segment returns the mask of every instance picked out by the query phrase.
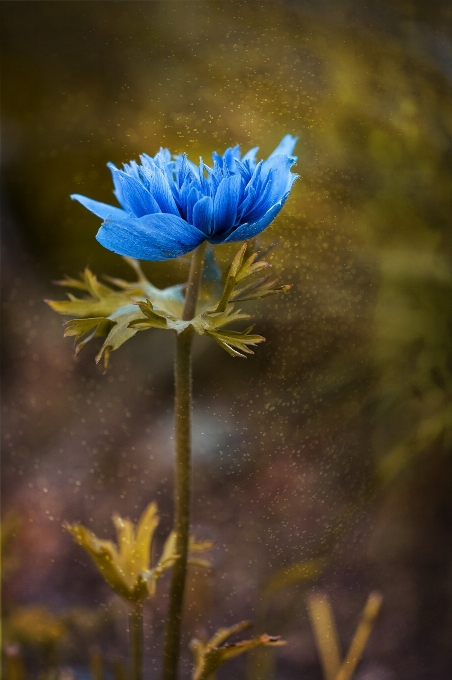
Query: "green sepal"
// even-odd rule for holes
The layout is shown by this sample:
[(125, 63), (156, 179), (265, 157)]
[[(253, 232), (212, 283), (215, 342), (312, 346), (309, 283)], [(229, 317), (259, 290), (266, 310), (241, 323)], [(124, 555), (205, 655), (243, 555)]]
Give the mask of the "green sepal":
[(277, 636), (271, 636), (264, 634), (254, 638), (234, 643), (225, 643), (228, 638), (249, 628), (250, 626), (249, 622), (242, 622), (229, 628), (221, 629), (207, 642), (196, 639), (192, 640), (190, 644), (190, 648), (193, 654), (195, 666), (193, 671), (192, 680), (206, 680), (222, 665), (226, 662), (257, 647), (264, 646), (281, 646), (287, 644)]

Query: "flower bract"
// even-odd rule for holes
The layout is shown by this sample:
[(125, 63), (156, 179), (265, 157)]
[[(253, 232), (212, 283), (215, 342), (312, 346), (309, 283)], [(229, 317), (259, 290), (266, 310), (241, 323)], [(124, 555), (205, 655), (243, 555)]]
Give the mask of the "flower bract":
[(124, 165), (122, 170), (109, 163), (115, 189), (114, 193), (121, 207), (115, 207), (74, 193), (72, 197), (103, 220), (96, 239), (106, 248), (116, 253), (134, 258), (154, 261), (175, 258), (190, 252), (205, 240), (213, 244), (226, 243), (250, 239), (262, 232), (278, 214), (286, 200), (296, 177), (291, 168), (296, 159), (292, 155), (297, 138), (287, 135), (265, 161), (256, 162), (257, 146), (241, 156), (239, 146), (228, 148), (222, 156), (214, 153), (211, 168), (200, 159), (199, 167), (187, 159), (186, 155), (172, 156), (168, 149), (161, 149), (153, 158), (143, 153), (140, 165), (134, 161)]

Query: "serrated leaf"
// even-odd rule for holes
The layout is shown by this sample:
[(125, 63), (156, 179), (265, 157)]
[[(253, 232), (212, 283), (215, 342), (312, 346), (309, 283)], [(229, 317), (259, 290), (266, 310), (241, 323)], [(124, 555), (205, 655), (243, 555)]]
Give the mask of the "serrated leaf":
[(206, 334), (213, 338), (216, 342), (232, 356), (235, 356), (245, 358), (245, 354), (254, 354), (254, 352), (249, 348), (265, 341), (265, 337), (255, 334), (251, 334), (252, 326), (242, 331), (223, 330), (221, 331), (208, 331)]
[(151, 301), (148, 299), (144, 302), (139, 302), (135, 303), (139, 308), (143, 316), (131, 322), (130, 327), (139, 330), (143, 330), (150, 327), (162, 328), (164, 329), (168, 328), (168, 319), (173, 319), (174, 317), (166, 312), (161, 310), (155, 309)]
[(47, 304), (55, 311), (60, 314), (82, 318), (103, 316), (107, 317), (117, 309), (130, 301), (130, 298), (116, 294), (117, 295), (111, 295), (101, 300), (91, 299), (80, 299), (70, 295), (68, 300), (56, 301), (46, 300)]
[(245, 243), (237, 253), (227, 275), (222, 296), (215, 310), (217, 312), (221, 312), (225, 310), (227, 306), (231, 301), (256, 299), (290, 289), (286, 286), (282, 286), (276, 287), (277, 279), (270, 280), (270, 277), (264, 277), (241, 287), (237, 288), (239, 283), (249, 278), (270, 266), (270, 264), (260, 259), (258, 252), (252, 253), (245, 261), (246, 245)]
[(246, 301), (263, 298), (275, 294), (282, 292), (286, 292), (292, 288), (292, 286), (287, 284), (285, 285), (277, 286), (279, 279), (276, 278), (272, 279), (269, 277), (262, 277), (244, 286), (235, 289), (231, 297), (232, 302)]
[(116, 310), (108, 319), (115, 324), (111, 328), (101, 348), (95, 358), (97, 364), (103, 357), (106, 370), (111, 352), (116, 350), (125, 342), (135, 335), (137, 330), (129, 326), (130, 322), (141, 316), (140, 310), (134, 305), (127, 305)]
[(165, 289), (159, 289), (151, 284), (144, 275), (138, 262), (130, 258), (124, 258), (137, 274), (138, 281), (131, 282), (111, 277), (103, 277), (116, 288), (100, 283), (97, 278), (87, 267), (81, 275), (79, 280), (69, 277), (55, 283), (58, 285), (84, 291), (89, 295), (84, 298), (78, 298), (68, 292), (68, 300), (56, 301), (46, 300), (47, 304), (55, 311), (61, 314), (81, 318), (108, 317), (119, 308), (133, 302), (149, 298), (158, 308), (166, 311), (176, 316), (180, 316), (184, 305), (183, 284), (172, 286)]
[(97, 317), (98, 318), (78, 319), (74, 319), (65, 323), (64, 326), (64, 336), (66, 337), (75, 336), (76, 354), (91, 340), (96, 337), (100, 337), (108, 334), (115, 322), (105, 318)]
[(220, 312), (207, 312), (197, 317), (190, 322), (198, 334), (210, 336), (214, 340), (231, 355), (243, 357), (247, 354), (253, 353), (249, 346), (253, 346), (265, 340), (262, 336), (255, 334), (251, 334), (252, 326), (242, 331), (228, 330), (224, 329), (224, 326), (236, 321), (248, 319), (249, 315), (241, 312), (241, 310), (234, 310), (233, 305), (228, 305), (224, 311)]
[(250, 315), (234, 309), (233, 305), (229, 305), (223, 312), (207, 312), (195, 318), (192, 322), (192, 324), (197, 332), (201, 334), (205, 331), (216, 330), (236, 321), (245, 320), (250, 318)]
[(281, 646), (286, 643), (281, 640), (279, 636), (269, 636), (264, 634), (254, 638), (234, 643), (224, 643), (228, 638), (248, 628), (250, 624), (246, 621), (229, 628), (220, 630), (207, 642), (205, 642), (195, 639), (189, 644), (194, 657), (195, 666), (191, 680), (208, 680), (209, 676), (213, 673), (226, 662), (246, 652), (261, 646)]
[(237, 274), (236, 279), (237, 283), (271, 266), (270, 264), (264, 261), (258, 259), (258, 253), (253, 253), (242, 265), (240, 269)]

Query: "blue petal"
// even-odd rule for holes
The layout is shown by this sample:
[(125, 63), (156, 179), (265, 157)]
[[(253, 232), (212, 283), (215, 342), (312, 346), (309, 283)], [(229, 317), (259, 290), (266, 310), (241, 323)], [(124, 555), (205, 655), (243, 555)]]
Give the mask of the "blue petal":
[(154, 159), (157, 161), (161, 159), (164, 164), (167, 164), (171, 162), (171, 153), (169, 149), (162, 147), (161, 146), (159, 152), (155, 155)]
[(129, 217), (124, 219), (109, 219), (105, 221), (99, 230), (96, 239), (106, 248), (116, 253), (139, 259), (158, 261), (179, 257), (191, 251), (205, 239), (205, 235), (200, 231), (177, 216), (159, 213), (138, 218)]
[(109, 164), (115, 186), (118, 199), (125, 209), (136, 217), (141, 217), (147, 214), (152, 214), (160, 211), (159, 206), (151, 195), (139, 181), (124, 172), (117, 169), (113, 164)]
[(123, 164), (123, 171), (127, 174), (134, 178), (138, 181), (140, 181), (140, 177), (139, 166), (136, 162), (137, 161), (132, 161), (128, 164)]
[[(283, 198), (274, 205), (258, 220), (254, 222), (244, 224), (236, 229), (225, 239), (222, 242), (226, 243), (239, 241), (243, 240), (247, 240), (254, 237), (260, 233), (269, 225), (279, 212), (283, 206), (288, 196), (288, 192)], [(210, 238), (209, 242), (213, 242)]]
[(210, 197), (204, 197), (196, 203), (193, 209), (192, 220), (194, 226), (205, 234), (210, 235), (212, 230), (213, 202)]
[(235, 164), (236, 172), (240, 173), (246, 185), (248, 184), (252, 176), (252, 171), (250, 171), (249, 165), (248, 163), (244, 164), (240, 161), (236, 159), (235, 160)]
[(259, 147), (254, 147), (251, 149), (242, 157), (241, 162), (244, 163), (247, 161), (250, 163), (250, 168), (254, 168), (256, 164), (256, 156), (259, 149)]
[(261, 178), (262, 182), (266, 185), (268, 181), (272, 181), (272, 194), (277, 201), (288, 191), (289, 179), (291, 174), (290, 169), (295, 162), (293, 158), (288, 156), (279, 154), (264, 161), (262, 171)]
[(214, 232), (217, 234), (227, 231), (233, 226), (236, 218), (238, 204), (241, 194), (242, 180), (240, 175), (237, 174), (230, 177), (222, 179), (215, 194), (214, 203)]
[[(187, 158), (186, 157), (186, 162), (191, 170), (195, 176), (196, 178), (199, 174), (199, 170), (198, 166)], [(174, 157), (177, 163), (176, 167), (179, 167), (182, 162), (183, 155), (181, 154), (175, 154)]]
[(187, 201), (186, 214), (186, 218), (189, 223), (193, 224), (192, 216), (194, 207), (197, 202), (204, 196), (200, 193), (195, 186), (192, 186), (189, 192)]
[(223, 158), (227, 165), (228, 171), (235, 173), (236, 171), (235, 163), (235, 159), (240, 160), (240, 146), (236, 145), (235, 147), (227, 148), (223, 155)]
[[(287, 156), (291, 156), (297, 142), (298, 138), (288, 134), (283, 137), (280, 143), (275, 149), (269, 156), (267, 160), (277, 155), (282, 154)], [(295, 161), (297, 157), (293, 157)]]
[(70, 199), (76, 200), (93, 213), (100, 218), (105, 219), (108, 217), (119, 218), (127, 217), (127, 213), (123, 209), (100, 202), (78, 194), (72, 194)]
[(159, 211), (179, 216), (179, 212), (173, 197), (167, 178), (159, 168), (155, 167), (154, 172), (147, 167), (143, 167), (143, 173), (148, 183), (149, 191), (159, 208)]
[(244, 191), (242, 195), (242, 200), (239, 204), (236, 220), (240, 221), (244, 221), (243, 216), (250, 210), (252, 205), (256, 202), (254, 187), (248, 186)]

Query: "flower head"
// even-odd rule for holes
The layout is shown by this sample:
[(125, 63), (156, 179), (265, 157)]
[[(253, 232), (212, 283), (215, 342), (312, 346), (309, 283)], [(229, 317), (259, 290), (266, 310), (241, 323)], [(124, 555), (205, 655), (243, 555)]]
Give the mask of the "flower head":
[(193, 250), (205, 240), (215, 244), (246, 240), (254, 237), (267, 227), (284, 205), (296, 176), (290, 169), (296, 159), (291, 155), (298, 139), (287, 134), (266, 161), (256, 162), (257, 146), (241, 157), (239, 146), (227, 149), (223, 156), (213, 153), (213, 167), (209, 167), (200, 159), (199, 167), (189, 161), (185, 155), (172, 157), (168, 149), (161, 149), (153, 158), (145, 154), (141, 156), (141, 165), (133, 161), (124, 165), (122, 171), (109, 162), (115, 189), (115, 195), (122, 208), (111, 206), (77, 194), (71, 196), (104, 221), (96, 238), (106, 248), (118, 254), (145, 260), (164, 260), (181, 256)]

